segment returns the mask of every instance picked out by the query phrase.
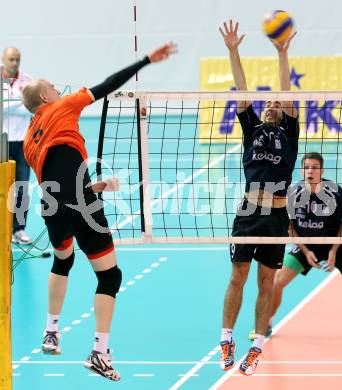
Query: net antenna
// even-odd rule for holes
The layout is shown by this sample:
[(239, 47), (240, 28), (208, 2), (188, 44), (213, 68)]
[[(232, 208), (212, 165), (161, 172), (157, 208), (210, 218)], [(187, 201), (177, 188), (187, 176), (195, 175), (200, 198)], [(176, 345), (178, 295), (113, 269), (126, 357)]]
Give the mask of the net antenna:
[[(141, 217), (141, 228), (144, 239), (148, 242), (152, 237), (152, 229), (150, 189), (149, 169), (147, 165), (143, 163), (149, 157), (148, 144), (147, 104), (146, 100), (137, 98), (136, 101), (137, 123), (138, 145), (139, 172), (140, 194), (140, 209), (143, 210)], [(134, 3), (134, 10), (133, 14), (134, 18), (134, 42), (135, 60), (138, 61), (138, 46), (137, 23), (137, 5), (135, 0)], [(135, 90), (138, 91), (138, 71), (135, 76), (136, 83)]]
[[(135, 60), (138, 61), (138, 47), (137, 28), (137, 8), (136, 1), (134, 1), (133, 10), (133, 14), (134, 32), (134, 46)], [(138, 88), (138, 72), (136, 72), (135, 77), (136, 84), (135, 89), (137, 92)]]

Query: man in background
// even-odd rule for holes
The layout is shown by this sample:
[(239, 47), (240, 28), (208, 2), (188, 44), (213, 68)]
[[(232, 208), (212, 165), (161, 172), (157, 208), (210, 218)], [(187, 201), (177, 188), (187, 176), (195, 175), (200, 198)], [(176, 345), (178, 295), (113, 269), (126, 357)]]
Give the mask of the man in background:
[[(29, 75), (19, 70), (21, 55), (20, 51), (14, 47), (8, 47), (3, 51), (2, 60), (2, 75), (5, 82), (5, 98), (17, 100), (6, 103), (4, 107), (4, 117), (3, 124), (4, 132), (8, 134), (9, 146), (9, 159), (16, 161), (16, 179), (17, 183), (15, 191), (16, 203), (13, 218), (13, 229), (12, 242), (20, 244), (30, 244), (32, 241), (25, 231), (29, 201), (28, 190), (28, 185), (30, 173), (30, 169), (24, 158), (23, 149), (23, 141), (25, 136), (26, 130), (29, 126), (31, 115), (21, 102), (21, 92), (25, 85), (33, 79)], [(17, 212), (24, 209), (24, 212)]]

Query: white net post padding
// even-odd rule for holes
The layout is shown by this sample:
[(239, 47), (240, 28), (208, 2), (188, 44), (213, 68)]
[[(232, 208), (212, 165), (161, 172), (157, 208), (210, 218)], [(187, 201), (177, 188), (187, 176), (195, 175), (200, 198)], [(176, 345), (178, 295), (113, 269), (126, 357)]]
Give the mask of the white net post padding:
[(142, 186), (143, 192), (143, 200), (142, 204), (143, 212), (143, 237), (145, 241), (152, 241), (152, 219), (151, 202), (150, 185), (149, 164), (147, 163), (149, 159), (148, 136), (147, 109), (146, 99), (142, 98), (143, 99), (137, 99), (137, 108), (139, 111), (138, 118), (140, 129), (140, 135), (139, 139), (140, 145), (140, 154)]

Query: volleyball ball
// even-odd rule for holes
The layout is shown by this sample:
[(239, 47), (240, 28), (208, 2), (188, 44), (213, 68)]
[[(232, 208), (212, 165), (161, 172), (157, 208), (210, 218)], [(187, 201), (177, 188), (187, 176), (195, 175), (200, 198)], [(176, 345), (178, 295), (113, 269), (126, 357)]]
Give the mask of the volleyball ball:
[(268, 13), (264, 16), (263, 23), (263, 30), (267, 37), (272, 40), (278, 43), (282, 42), (288, 39), (292, 34), (294, 30), (294, 23), (292, 17), (285, 11), (280, 10), (276, 10)]

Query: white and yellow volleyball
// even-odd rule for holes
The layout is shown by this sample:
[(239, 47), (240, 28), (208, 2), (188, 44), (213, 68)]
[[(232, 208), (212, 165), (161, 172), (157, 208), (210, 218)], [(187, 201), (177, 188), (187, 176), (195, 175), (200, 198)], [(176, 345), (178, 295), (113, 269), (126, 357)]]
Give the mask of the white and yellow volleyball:
[(270, 39), (276, 42), (282, 42), (288, 39), (292, 34), (294, 30), (294, 23), (293, 19), (288, 12), (280, 10), (276, 10), (268, 13), (264, 16), (263, 23), (263, 30), (266, 36)]

